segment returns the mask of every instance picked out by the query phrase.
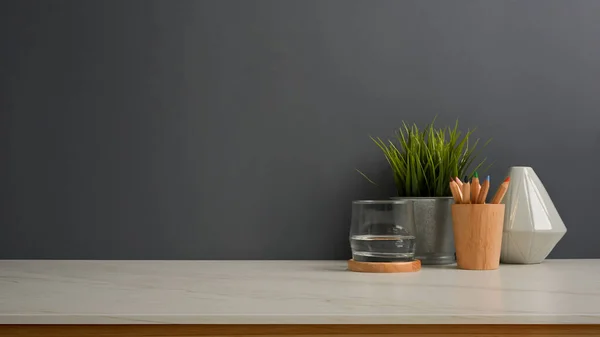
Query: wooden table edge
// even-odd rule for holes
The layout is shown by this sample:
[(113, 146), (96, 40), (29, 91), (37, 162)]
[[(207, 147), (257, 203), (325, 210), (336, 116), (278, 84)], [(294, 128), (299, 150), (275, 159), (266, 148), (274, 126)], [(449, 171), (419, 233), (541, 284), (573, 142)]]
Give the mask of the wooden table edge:
[(409, 324), (405, 325), (327, 324), (314, 325), (258, 324), (231, 325), (223, 324), (191, 325), (139, 325), (0, 325), (0, 337), (31, 337), (35, 336), (54, 337), (90, 337), (94, 336), (111, 337), (121, 336), (134, 337), (151, 337), (234, 336), (354, 336), (377, 335), (402, 336), (540, 336), (600, 336), (600, 324), (518, 324), (514, 325), (486, 324), (443, 324), (437, 325)]

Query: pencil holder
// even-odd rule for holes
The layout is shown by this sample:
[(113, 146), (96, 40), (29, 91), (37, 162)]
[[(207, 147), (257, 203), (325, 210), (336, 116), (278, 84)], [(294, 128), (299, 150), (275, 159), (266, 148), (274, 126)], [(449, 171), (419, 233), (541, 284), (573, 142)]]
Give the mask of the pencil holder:
[(454, 204), (452, 207), (453, 229), (457, 261), (458, 268), (470, 270), (493, 270), (498, 268), (499, 264), (501, 248), (504, 213), (505, 206), (502, 204)]

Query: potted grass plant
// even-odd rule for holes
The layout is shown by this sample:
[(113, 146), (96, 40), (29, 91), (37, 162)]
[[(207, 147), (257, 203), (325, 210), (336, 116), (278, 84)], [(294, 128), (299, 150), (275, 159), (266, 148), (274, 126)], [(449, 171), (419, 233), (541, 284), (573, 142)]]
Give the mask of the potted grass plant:
[[(451, 127), (435, 128), (435, 119), (421, 130), (416, 124), (409, 125), (404, 122), (396, 132), (394, 138), (385, 141), (380, 138), (370, 137), (384, 154), (392, 171), (397, 193), (396, 199), (409, 199), (415, 202), (415, 219), (417, 232), (415, 256), (424, 264), (449, 264), (455, 261), (451, 211), (453, 201), (449, 187), (449, 177), (472, 176), (474, 172), (481, 169), (486, 159), (477, 161), (479, 138), (471, 142), (474, 129), (464, 133), (460, 131), (458, 121)], [(368, 181), (374, 184), (363, 172), (359, 171)]]

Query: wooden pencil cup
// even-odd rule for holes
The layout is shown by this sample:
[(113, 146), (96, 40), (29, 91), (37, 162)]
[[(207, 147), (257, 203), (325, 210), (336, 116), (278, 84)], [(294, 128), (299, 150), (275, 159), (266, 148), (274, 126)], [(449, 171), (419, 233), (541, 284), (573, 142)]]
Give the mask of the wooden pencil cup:
[(470, 270), (496, 270), (499, 266), (505, 205), (501, 204), (454, 204), (452, 207), (453, 229), (457, 261), (458, 268)]

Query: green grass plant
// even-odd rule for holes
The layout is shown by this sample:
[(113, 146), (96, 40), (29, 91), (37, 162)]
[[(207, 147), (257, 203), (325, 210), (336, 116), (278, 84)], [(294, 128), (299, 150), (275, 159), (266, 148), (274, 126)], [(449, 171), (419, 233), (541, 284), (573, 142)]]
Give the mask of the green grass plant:
[[(450, 177), (458, 177), (462, 179), (465, 175), (472, 176), (474, 172), (480, 170), (487, 159), (476, 161), (479, 155), (478, 150), (479, 138), (470, 143), (474, 129), (463, 134), (459, 129), (458, 119), (453, 127), (435, 128), (435, 119), (421, 130), (416, 124), (409, 125), (403, 121), (401, 126), (395, 133), (395, 138), (385, 141), (380, 138), (371, 137), (372, 141), (381, 149), (391, 168), (398, 195), (402, 197), (443, 197), (451, 195), (449, 184)], [(362, 172), (357, 171), (371, 183), (376, 184)], [(490, 139), (482, 147), (486, 146), (492, 140)], [(469, 167), (473, 167), (468, 173)]]

